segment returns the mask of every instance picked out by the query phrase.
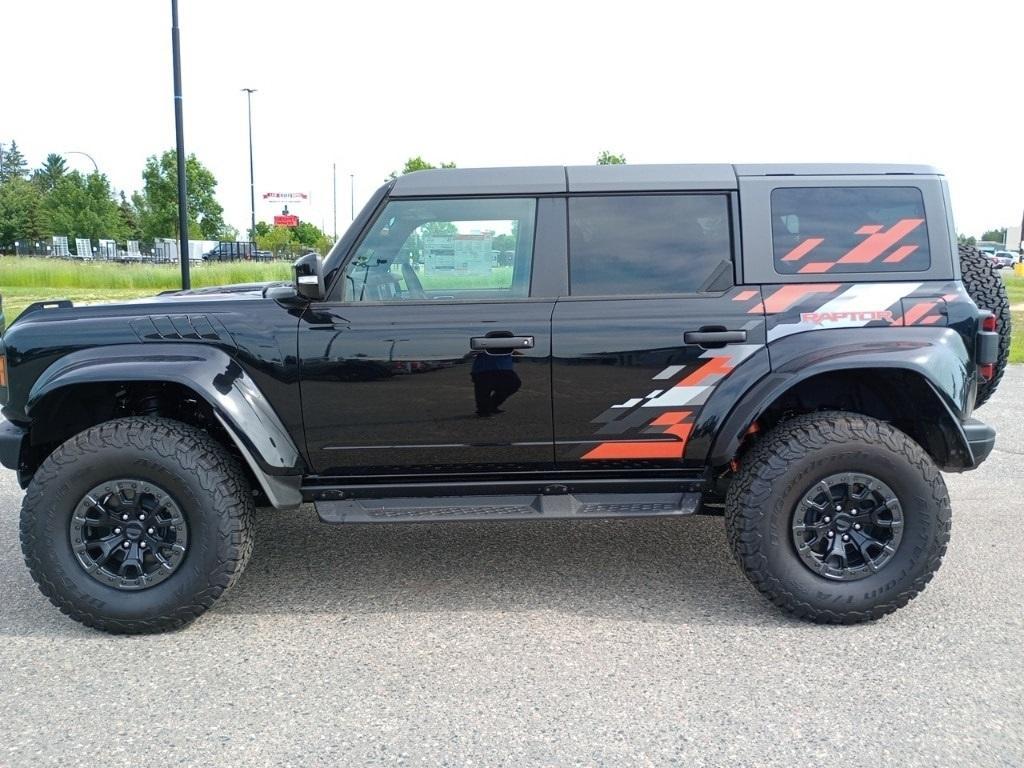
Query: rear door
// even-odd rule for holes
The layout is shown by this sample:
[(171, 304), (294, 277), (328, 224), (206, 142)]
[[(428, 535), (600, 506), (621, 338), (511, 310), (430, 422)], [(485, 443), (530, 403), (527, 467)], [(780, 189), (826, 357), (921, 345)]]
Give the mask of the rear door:
[(558, 300), (553, 319), (553, 380), (556, 462), (559, 469), (594, 474), (701, 468), (713, 425), (702, 422), (700, 413), (717, 387), (742, 365), (757, 377), (768, 371), (760, 290), (734, 286), (735, 198), (731, 192), (573, 195), (568, 201), (569, 247), (569, 296)]

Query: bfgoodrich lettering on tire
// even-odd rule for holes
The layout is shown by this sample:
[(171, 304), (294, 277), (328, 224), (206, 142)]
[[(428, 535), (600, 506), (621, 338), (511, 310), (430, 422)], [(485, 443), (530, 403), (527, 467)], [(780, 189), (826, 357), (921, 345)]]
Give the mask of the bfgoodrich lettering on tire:
[(204, 612), (238, 579), (250, 555), (253, 542), (253, 505), (247, 481), (236, 461), (216, 441), (199, 429), (171, 420), (147, 417), (118, 419), (93, 427), (71, 438), (50, 455), (35, 474), (23, 502), (20, 527), (23, 555), (39, 588), (62, 612), (89, 626), (117, 633), (149, 633), (181, 627)]
[(726, 497), (726, 527), (733, 553), (749, 579), (775, 605), (799, 617), (822, 623), (853, 623), (880, 617), (901, 607), (918, 594), (938, 569), (949, 539), (951, 516), (946, 486), (935, 464), (911, 438), (884, 422), (855, 413), (823, 412), (799, 416), (780, 423), (745, 455)]

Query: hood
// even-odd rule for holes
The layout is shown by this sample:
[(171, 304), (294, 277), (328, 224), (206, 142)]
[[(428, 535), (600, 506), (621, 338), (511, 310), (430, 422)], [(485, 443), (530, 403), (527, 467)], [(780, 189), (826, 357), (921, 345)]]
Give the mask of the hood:
[(165, 301), (207, 299), (242, 299), (265, 298), (268, 288), (283, 287), (290, 287), (292, 283), (285, 281), (272, 281), (266, 282), (224, 285), (190, 289), (186, 290), (173, 290), (165, 291), (153, 297), (135, 300), (131, 300), (132, 303), (140, 301), (152, 302), (157, 301)]
[(34, 320), (44, 319), (49, 320), (68, 319), (69, 315), (63, 310), (72, 310), (77, 317), (79, 310), (116, 311), (116, 307), (131, 307), (127, 314), (133, 314), (137, 308), (146, 305), (196, 304), (208, 302), (234, 302), (267, 299), (283, 299), (295, 296), (290, 282), (275, 281), (268, 282), (214, 286), (187, 290), (167, 291), (159, 294), (130, 299), (91, 301), (73, 303), (65, 298), (38, 302), (28, 305), (11, 324), (12, 328), (30, 318)]

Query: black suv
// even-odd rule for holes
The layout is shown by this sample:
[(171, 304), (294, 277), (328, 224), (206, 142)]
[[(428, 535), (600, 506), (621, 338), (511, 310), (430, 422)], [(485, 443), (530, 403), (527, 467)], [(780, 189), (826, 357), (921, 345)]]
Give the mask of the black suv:
[(93, 627), (116, 632), (150, 632), (181, 626), (203, 612), (239, 577), (252, 550), (255, 507), (293, 508), (310, 501), (328, 523), (723, 515), (731, 545), (748, 578), (776, 605), (813, 621), (847, 623), (879, 617), (909, 602), (937, 570), (949, 539), (950, 505), (941, 472), (971, 470), (990, 454), (995, 432), (970, 416), (997, 384), (1006, 357), (1009, 323), (1005, 292), (981, 253), (957, 247), (944, 177), (927, 166), (622, 166), (430, 170), (406, 175), (380, 188), (324, 261), (308, 255), (296, 262), (294, 284), (258, 284), (177, 292), (130, 304), (76, 307), (62, 300), (29, 307), (2, 337), (0, 458), (27, 490), (20, 517), (25, 560), (44, 594), (66, 614)]

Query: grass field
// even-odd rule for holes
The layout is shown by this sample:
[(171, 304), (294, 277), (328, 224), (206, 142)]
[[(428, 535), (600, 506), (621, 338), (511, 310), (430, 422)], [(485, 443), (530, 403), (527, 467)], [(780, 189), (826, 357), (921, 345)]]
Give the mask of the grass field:
[(1020, 363), (1024, 361), (1024, 277), (1005, 277), (1011, 309), (1013, 333), (1010, 354), (1010, 362)]
[[(177, 265), (121, 264), (111, 262), (85, 263), (48, 259), (31, 258), (0, 257), (0, 288), (47, 286), (53, 288), (128, 289), (160, 291), (179, 287), (180, 275)], [(223, 262), (210, 264), (193, 265), (191, 272), (193, 285), (198, 287), (236, 283), (290, 279), (291, 267), (290, 262)]]
[[(3, 298), (3, 309), (8, 324), (29, 304), (40, 301), (66, 298), (76, 302), (114, 301), (148, 296), (180, 286), (180, 274), (176, 265), (97, 263), (84, 263), (34, 258), (0, 257), (0, 294)], [(191, 277), (193, 287), (201, 287), (237, 283), (291, 279), (291, 264), (287, 262), (227, 262), (192, 266)]]

